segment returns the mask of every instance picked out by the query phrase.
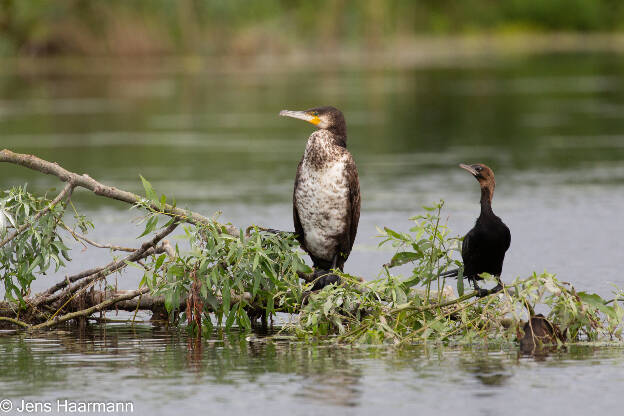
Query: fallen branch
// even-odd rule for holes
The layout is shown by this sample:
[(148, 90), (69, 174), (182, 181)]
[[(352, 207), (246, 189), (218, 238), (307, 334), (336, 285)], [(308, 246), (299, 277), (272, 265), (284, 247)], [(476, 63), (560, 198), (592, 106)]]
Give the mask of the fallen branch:
[[(409, 310), (418, 313), (424, 312), (435, 309), (442, 308), (454, 305), (465, 301), (475, 297), (478, 295), (478, 291), (473, 291), (458, 298), (444, 302), (440, 303), (432, 303), (428, 305), (424, 306), (416, 306), (410, 303), (403, 304), (396, 307), (392, 310), (393, 315), (402, 311)], [(492, 294), (487, 295), (491, 296)]]
[[(48, 289), (32, 297), (24, 296), (23, 302), (0, 302), (0, 316), (4, 322), (32, 329), (41, 329), (77, 318), (86, 317), (93, 313), (111, 308), (136, 311), (140, 309), (151, 310), (164, 308), (164, 298), (145, 296), (147, 289), (143, 288), (137, 291), (123, 292), (97, 291), (92, 288), (94, 284), (123, 269), (130, 263), (136, 262), (146, 267), (142, 262), (147, 257), (165, 252), (173, 259), (177, 254), (164, 238), (172, 232), (179, 223), (185, 222), (196, 225), (215, 225), (221, 232), (238, 238), (241, 234), (236, 227), (221, 224), (200, 214), (146, 198), (120, 189), (102, 184), (86, 174), (81, 175), (67, 170), (55, 163), (49, 162), (32, 155), (21, 154), (5, 149), (0, 152), (0, 162), (11, 163), (54, 176), (67, 183), (65, 187), (54, 199), (0, 243), (0, 247), (8, 243), (66, 198), (70, 199), (74, 189), (80, 187), (88, 190), (97, 195), (143, 207), (155, 214), (162, 214), (175, 219), (170, 225), (137, 248), (131, 248), (99, 243), (77, 233), (59, 219), (55, 223), (70, 233), (72, 237), (84, 245), (88, 244), (95, 247), (128, 252), (127, 256), (113, 261), (104, 266), (90, 269), (65, 278)], [(250, 311), (257, 315), (263, 306), (250, 304), (252, 296), (248, 292), (238, 295), (232, 291), (228, 301), (229, 305), (245, 302)], [(314, 276), (310, 274), (301, 274), (305, 281), (314, 280)], [(218, 302), (222, 302), (221, 295), (217, 295)]]
[[(67, 170), (55, 163), (48, 162), (33, 155), (15, 153), (7, 149), (5, 149), (0, 152), (0, 162), (5, 162), (23, 166), (36, 171), (58, 177), (62, 181), (72, 185), (70, 187), (81, 187), (91, 191), (97, 195), (124, 202), (134, 205), (147, 199), (136, 194), (113, 187), (105, 185), (95, 180), (86, 174), (81, 175)], [(213, 220), (193, 211), (180, 209), (169, 204), (161, 205), (150, 201), (149, 206), (153, 210), (182, 221), (194, 224), (215, 224), (217, 223)], [(229, 234), (235, 236), (239, 236), (239, 231), (235, 226), (219, 224)]]
[(91, 307), (75, 312), (66, 314), (56, 318), (37, 325), (31, 326), (28, 328), (31, 330), (38, 330), (48, 328), (70, 320), (91, 315), (91, 314), (105, 310), (110, 306), (122, 301), (134, 298), (149, 292), (149, 288), (146, 287), (133, 291), (124, 294), (104, 301)]
[[(95, 281), (103, 278), (121, 269), (126, 267), (128, 263), (137, 261), (150, 255), (160, 253), (165, 251), (164, 245), (160, 250), (156, 250), (156, 245), (165, 237), (175, 230), (178, 224), (173, 223), (150, 240), (144, 243), (136, 251), (120, 260), (112, 262), (106, 266), (77, 274), (59, 282), (49, 289), (36, 297), (35, 306), (45, 303), (49, 304), (58, 303), (59, 300), (85, 287)], [(71, 286), (59, 294), (53, 295), (56, 292), (81, 279), (80, 283)]]
[(21, 327), (28, 329), (32, 326), (28, 324), (17, 319), (6, 317), (0, 317), (0, 322), (8, 322)]
[[(7, 322), (29, 330), (38, 330), (48, 328), (73, 319), (87, 317), (97, 312), (121, 310), (131, 312), (139, 310), (150, 311), (154, 313), (165, 311), (165, 296), (153, 296), (148, 294), (149, 288), (145, 287), (137, 290), (127, 290), (109, 291), (95, 290), (88, 292), (73, 300), (66, 306), (72, 311), (58, 317), (45, 319), (38, 318), (42, 322), (38, 324), (10, 317), (0, 316), (0, 322)], [(233, 305), (243, 302), (247, 304), (246, 308), (250, 310), (261, 310), (263, 306), (251, 304), (251, 294), (247, 292), (240, 294), (231, 291), (230, 300)], [(0, 302), (0, 314), (7, 307), (6, 302)], [(184, 311), (186, 305), (183, 301), (178, 307), (179, 311)], [(222, 296), (217, 296), (218, 305), (223, 302)], [(207, 306), (207, 310), (211, 310), (211, 306)]]

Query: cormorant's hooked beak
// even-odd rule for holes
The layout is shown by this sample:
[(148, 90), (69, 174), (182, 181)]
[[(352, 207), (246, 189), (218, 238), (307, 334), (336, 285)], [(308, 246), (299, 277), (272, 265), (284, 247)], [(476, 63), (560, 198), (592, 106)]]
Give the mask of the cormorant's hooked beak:
[(462, 163), (463, 164), (459, 164), (459, 167), (466, 170), (474, 176), (478, 178), (479, 174), (473, 166), (464, 164)]
[(280, 116), (284, 116), (298, 119), (306, 121), (318, 127), (321, 122), (320, 117), (316, 116), (310, 114), (305, 111), (298, 111), (282, 110), (279, 114)]

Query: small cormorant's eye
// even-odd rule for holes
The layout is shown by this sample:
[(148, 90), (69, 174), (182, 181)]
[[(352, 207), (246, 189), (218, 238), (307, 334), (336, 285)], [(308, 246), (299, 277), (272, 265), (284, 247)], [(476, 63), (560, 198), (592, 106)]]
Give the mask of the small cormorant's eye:
[(482, 167), (480, 166), (478, 166), (474, 169), (478, 172), (481, 172), (482, 171)]
[(319, 113), (316, 111), (315, 110), (312, 114), (313, 116), (318, 117)]

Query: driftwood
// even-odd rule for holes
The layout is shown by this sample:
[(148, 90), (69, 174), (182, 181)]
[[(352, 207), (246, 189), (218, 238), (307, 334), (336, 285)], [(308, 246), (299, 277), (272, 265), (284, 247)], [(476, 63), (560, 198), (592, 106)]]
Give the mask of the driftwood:
[[(130, 252), (127, 256), (108, 264), (78, 273), (67, 277), (43, 292), (24, 298), (25, 308), (10, 302), (0, 302), (0, 327), (4, 323), (30, 329), (39, 329), (48, 328), (66, 321), (86, 318), (96, 313), (111, 310), (124, 310), (128, 311), (147, 310), (155, 313), (164, 311), (164, 298), (150, 296), (148, 288), (126, 291), (108, 291), (95, 289), (96, 283), (104, 281), (106, 277), (125, 268), (129, 262), (138, 262), (147, 257), (155, 254), (166, 253), (170, 256), (175, 256), (175, 252), (165, 238), (182, 222), (194, 224), (216, 224), (226, 233), (235, 236), (240, 236), (239, 229), (229, 224), (218, 224), (213, 220), (193, 211), (181, 209), (168, 204), (164, 206), (149, 202), (151, 208), (174, 219), (172, 223), (149, 240), (142, 243), (140, 247), (130, 248), (98, 243), (76, 233), (67, 227), (63, 227), (76, 239), (91, 246), (119, 251)], [(49, 162), (32, 155), (20, 154), (5, 149), (0, 152), (0, 162), (16, 164), (45, 174), (49, 174), (57, 177), (66, 184), (62, 191), (52, 200), (48, 206), (35, 215), (36, 220), (57, 204), (69, 200), (75, 188), (83, 188), (101, 196), (134, 205), (147, 199), (133, 193), (100, 183), (86, 174), (81, 175), (67, 170), (55, 163)], [(0, 248), (7, 244), (26, 229), (27, 224), (19, 227), (0, 241)], [(231, 303), (250, 299), (250, 295), (246, 293), (241, 294), (231, 293)], [(301, 273), (302, 278), (309, 281), (315, 277)], [(257, 307), (250, 305), (251, 310)]]

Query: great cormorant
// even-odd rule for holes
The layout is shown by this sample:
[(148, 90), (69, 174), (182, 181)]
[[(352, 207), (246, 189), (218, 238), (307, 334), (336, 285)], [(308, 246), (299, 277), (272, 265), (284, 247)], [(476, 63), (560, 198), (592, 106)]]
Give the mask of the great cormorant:
[(295, 232), (300, 245), (310, 256), (313, 262), (316, 276), (321, 276), (315, 282), (312, 290), (317, 290), (328, 284), (339, 282), (339, 277), (328, 272), (332, 269), (343, 271), (344, 264), (350, 254), (356, 236), (360, 213), (360, 194), (358, 172), (352, 156), (346, 147), (347, 143), (346, 123), (342, 112), (335, 108), (329, 106), (300, 111), (281, 110), (280, 115), (300, 119), (315, 125), (318, 129), (309, 136), (303, 156), (298, 166), (295, 180), (293, 196), (293, 215)]

